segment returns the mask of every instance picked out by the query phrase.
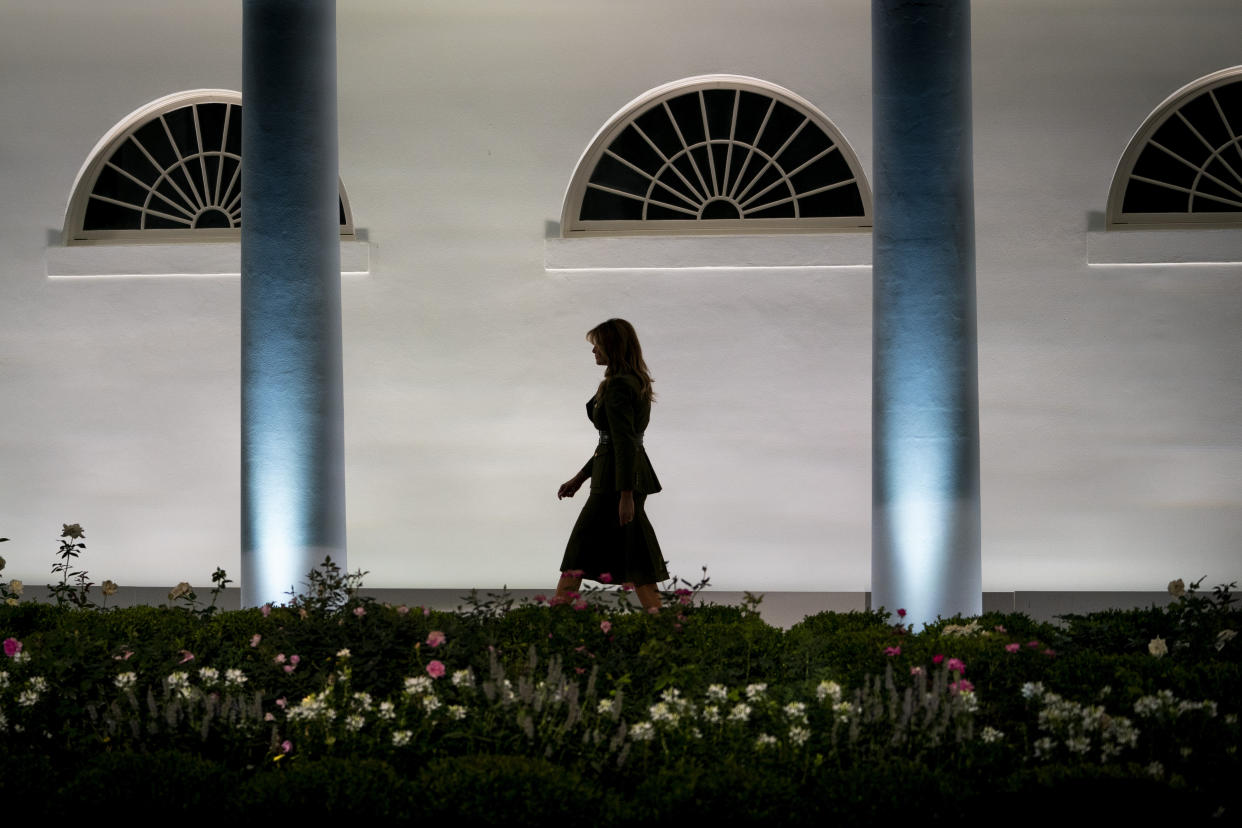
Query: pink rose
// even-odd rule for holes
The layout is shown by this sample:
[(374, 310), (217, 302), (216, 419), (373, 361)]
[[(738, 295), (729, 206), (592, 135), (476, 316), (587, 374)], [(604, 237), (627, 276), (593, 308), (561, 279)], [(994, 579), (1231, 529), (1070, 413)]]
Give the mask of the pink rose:
[(958, 681), (950, 684), (948, 689), (953, 693), (966, 692), (970, 692), (974, 690), (973, 684), (964, 678), (963, 678)]
[(430, 647), (435, 648), (445, 643), (446, 637), (442, 631), (431, 631), (428, 636), (425, 643)]
[(547, 600), (546, 595), (542, 594), (538, 594), (534, 597), (534, 601), (539, 604), (544, 604)]
[(999, 633), (1004, 633), (1008, 630), (1002, 625), (998, 625), (993, 629)]
[(178, 664), (183, 664), (188, 662), (194, 660), (194, 655), (187, 650), (180, 650), (181, 658)]
[(433, 678), (437, 679), (442, 677), (445, 675), (446, 669), (443, 663), (438, 660), (433, 660), (428, 663), (426, 669), (427, 673)]
[(260, 607), (261, 614), (265, 617), (269, 616), (272, 608), (272, 604), (268, 603)]
[(285, 664), (282, 669), (287, 673), (292, 673), (295, 669), (296, 665), (290, 664)]
[(606, 620), (600, 622), (600, 627), (603, 633), (608, 634), (611, 630), (612, 626), (610, 622)]
[(572, 604), (572, 608), (575, 610), (584, 610), (589, 606), (585, 600), (579, 599)]
[(936, 654), (932, 659), (934, 664), (939, 665), (945, 658), (943, 654)]
[(901, 654), (901, 650), (900, 646), (894, 646), (890, 647), (886, 647), (884, 652), (886, 656), (898, 656)]
[(251, 648), (257, 648), (262, 639), (261, 634), (256, 634), (251, 637), (250, 643)]
[(910, 675), (915, 676), (923, 674), (923, 668), (920, 666), (914, 666), (910, 668)]
[(3, 644), (4, 654), (8, 657), (14, 657), (22, 651), (22, 642), (14, 638), (11, 637), (4, 639)]
[(300, 655), (295, 654), (291, 656), (289, 660), (292, 665), (296, 666), (300, 661)]
[(1055, 651), (1050, 648), (1046, 648), (1048, 649), (1043, 650), (1042, 654), (1051, 657), (1055, 657), (1056, 654)]
[(613, 579), (610, 573), (605, 572), (600, 574), (599, 581), (606, 584), (611, 583)]
[(287, 658), (284, 653), (280, 653), (274, 657), (274, 662), (277, 664), (283, 664), (286, 662)]
[(402, 605), (398, 607), (397, 606), (396, 610), (398, 614), (403, 616), (409, 613), (409, 606)]
[(1037, 648), (1041, 646), (1037, 640), (1033, 640), (1029, 642), (1028, 641), (1027, 646), (1031, 648)]
[(965, 671), (965, 665), (960, 659), (954, 658), (950, 658), (947, 663), (947, 668), (949, 671), (956, 672), (963, 675)]
[(366, 612), (365, 607), (359, 606), (354, 608), (353, 613), (355, 616), (360, 618), (366, 616)]
[(276, 699), (275, 703), (279, 708), (284, 709), (287, 704), (287, 699), (284, 697)]
[(898, 608), (897, 613), (898, 617), (904, 619), (907, 613), (904, 608)]
[(431, 611), (429, 608), (423, 607), (422, 610), (424, 617), (428, 617), (431, 613)]
[(292, 741), (286, 740), (281, 743), (282, 753), (287, 754), (291, 752), (293, 748)]
[(1006, 644), (1005, 650), (1010, 653), (1015, 653), (1019, 651), (1021, 647), (1020, 643), (1015, 643)]

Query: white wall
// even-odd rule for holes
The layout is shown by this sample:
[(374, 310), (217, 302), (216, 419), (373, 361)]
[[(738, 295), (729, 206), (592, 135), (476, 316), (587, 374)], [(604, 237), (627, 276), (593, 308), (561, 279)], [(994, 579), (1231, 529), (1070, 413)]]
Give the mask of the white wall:
[[(599, 378), (582, 334), (607, 316), (626, 316), (639, 328), (660, 395), (646, 443), (666, 489), (648, 508), (674, 571), (693, 578), (704, 564), (719, 589), (861, 591), (869, 588), (870, 273), (866, 268), (553, 272), (544, 269), (546, 224), (557, 219), (572, 166), (599, 126), (637, 94), (672, 79), (717, 71), (751, 75), (785, 86), (823, 108), (871, 170), (869, 3), (480, 0), (343, 0), (338, 4), (341, 173), (372, 254), (371, 274), (343, 284), (350, 561), (374, 587), (549, 586), (579, 502), (556, 502), (555, 489), (589, 456), (595, 436), (581, 408)], [(1242, 6), (1233, 0), (976, 1), (974, 15), (975, 131), (985, 590), (1152, 589), (1175, 577), (1239, 578), (1237, 542), (1242, 535), (1242, 288), (1238, 266), (1088, 268), (1088, 212), (1102, 210), (1115, 164), (1135, 128), (1172, 90), (1241, 59)], [(0, 527), (8, 577), (44, 582), (61, 522), (82, 522), (90, 545), (81, 563), (94, 576), (137, 586), (206, 581), (215, 565), (239, 573), (238, 286), (236, 278), (47, 279), (46, 264), (74, 177), (98, 137), (137, 106), (183, 88), (240, 88), (240, 4), (216, 0), (0, 3), (0, 176), (8, 196), (0, 210)]]

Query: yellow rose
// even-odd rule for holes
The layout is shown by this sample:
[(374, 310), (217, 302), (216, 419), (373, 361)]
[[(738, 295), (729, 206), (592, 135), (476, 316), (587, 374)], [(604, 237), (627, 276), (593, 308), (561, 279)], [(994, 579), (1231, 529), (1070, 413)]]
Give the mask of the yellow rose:
[(110, 580), (105, 580), (101, 586), (101, 591), (104, 596), (109, 596), (113, 595), (117, 592), (118, 586), (116, 583)]
[(168, 597), (170, 601), (176, 600), (184, 596), (188, 595), (191, 590), (191, 585), (187, 582), (181, 582), (169, 592)]
[(1175, 598), (1181, 597), (1185, 592), (1185, 586), (1182, 579), (1176, 579), (1168, 583), (1168, 592)]
[(24, 586), (23, 581), (16, 579), (10, 581), (9, 588), (14, 595), (21, 596)]
[(1148, 648), (1151, 655), (1158, 658), (1164, 656), (1168, 651), (1165, 640), (1158, 635), (1149, 642)]

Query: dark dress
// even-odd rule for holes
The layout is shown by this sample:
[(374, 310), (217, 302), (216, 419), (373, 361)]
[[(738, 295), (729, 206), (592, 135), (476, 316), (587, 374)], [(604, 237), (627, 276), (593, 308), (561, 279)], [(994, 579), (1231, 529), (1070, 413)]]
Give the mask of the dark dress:
[[(645, 496), (661, 491), (661, 486), (642, 445), (642, 436), (650, 418), (650, 402), (640, 400), (640, 381), (634, 376), (623, 375), (610, 378), (606, 386), (602, 406), (597, 406), (594, 397), (587, 402), (587, 414), (600, 433), (600, 441), (595, 453), (581, 471), (591, 477), (590, 494), (571, 533), (561, 565), (561, 572), (581, 571), (584, 578), (599, 581), (606, 572), (613, 583), (649, 584), (668, 579), (667, 569), (654, 531), (645, 511)], [(632, 490), (635, 507), (634, 521), (624, 527), (619, 524), (619, 491)]]

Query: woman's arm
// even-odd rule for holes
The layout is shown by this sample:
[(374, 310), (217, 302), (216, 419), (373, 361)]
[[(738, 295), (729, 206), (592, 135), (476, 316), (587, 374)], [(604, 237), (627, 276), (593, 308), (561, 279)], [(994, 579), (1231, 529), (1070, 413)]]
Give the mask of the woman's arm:
[(618, 511), (620, 525), (624, 526), (633, 521), (635, 512), (633, 495), (637, 482), (638, 454), (640, 437), (635, 424), (638, 393), (635, 380), (629, 377), (615, 377), (607, 385), (604, 399), (615, 463), (615, 488), (620, 493)]
[(594, 458), (588, 460), (585, 466), (573, 477), (561, 485), (558, 490), (558, 499), (573, 496), (581, 486), (585, 482), (591, 478), (591, 469)]

